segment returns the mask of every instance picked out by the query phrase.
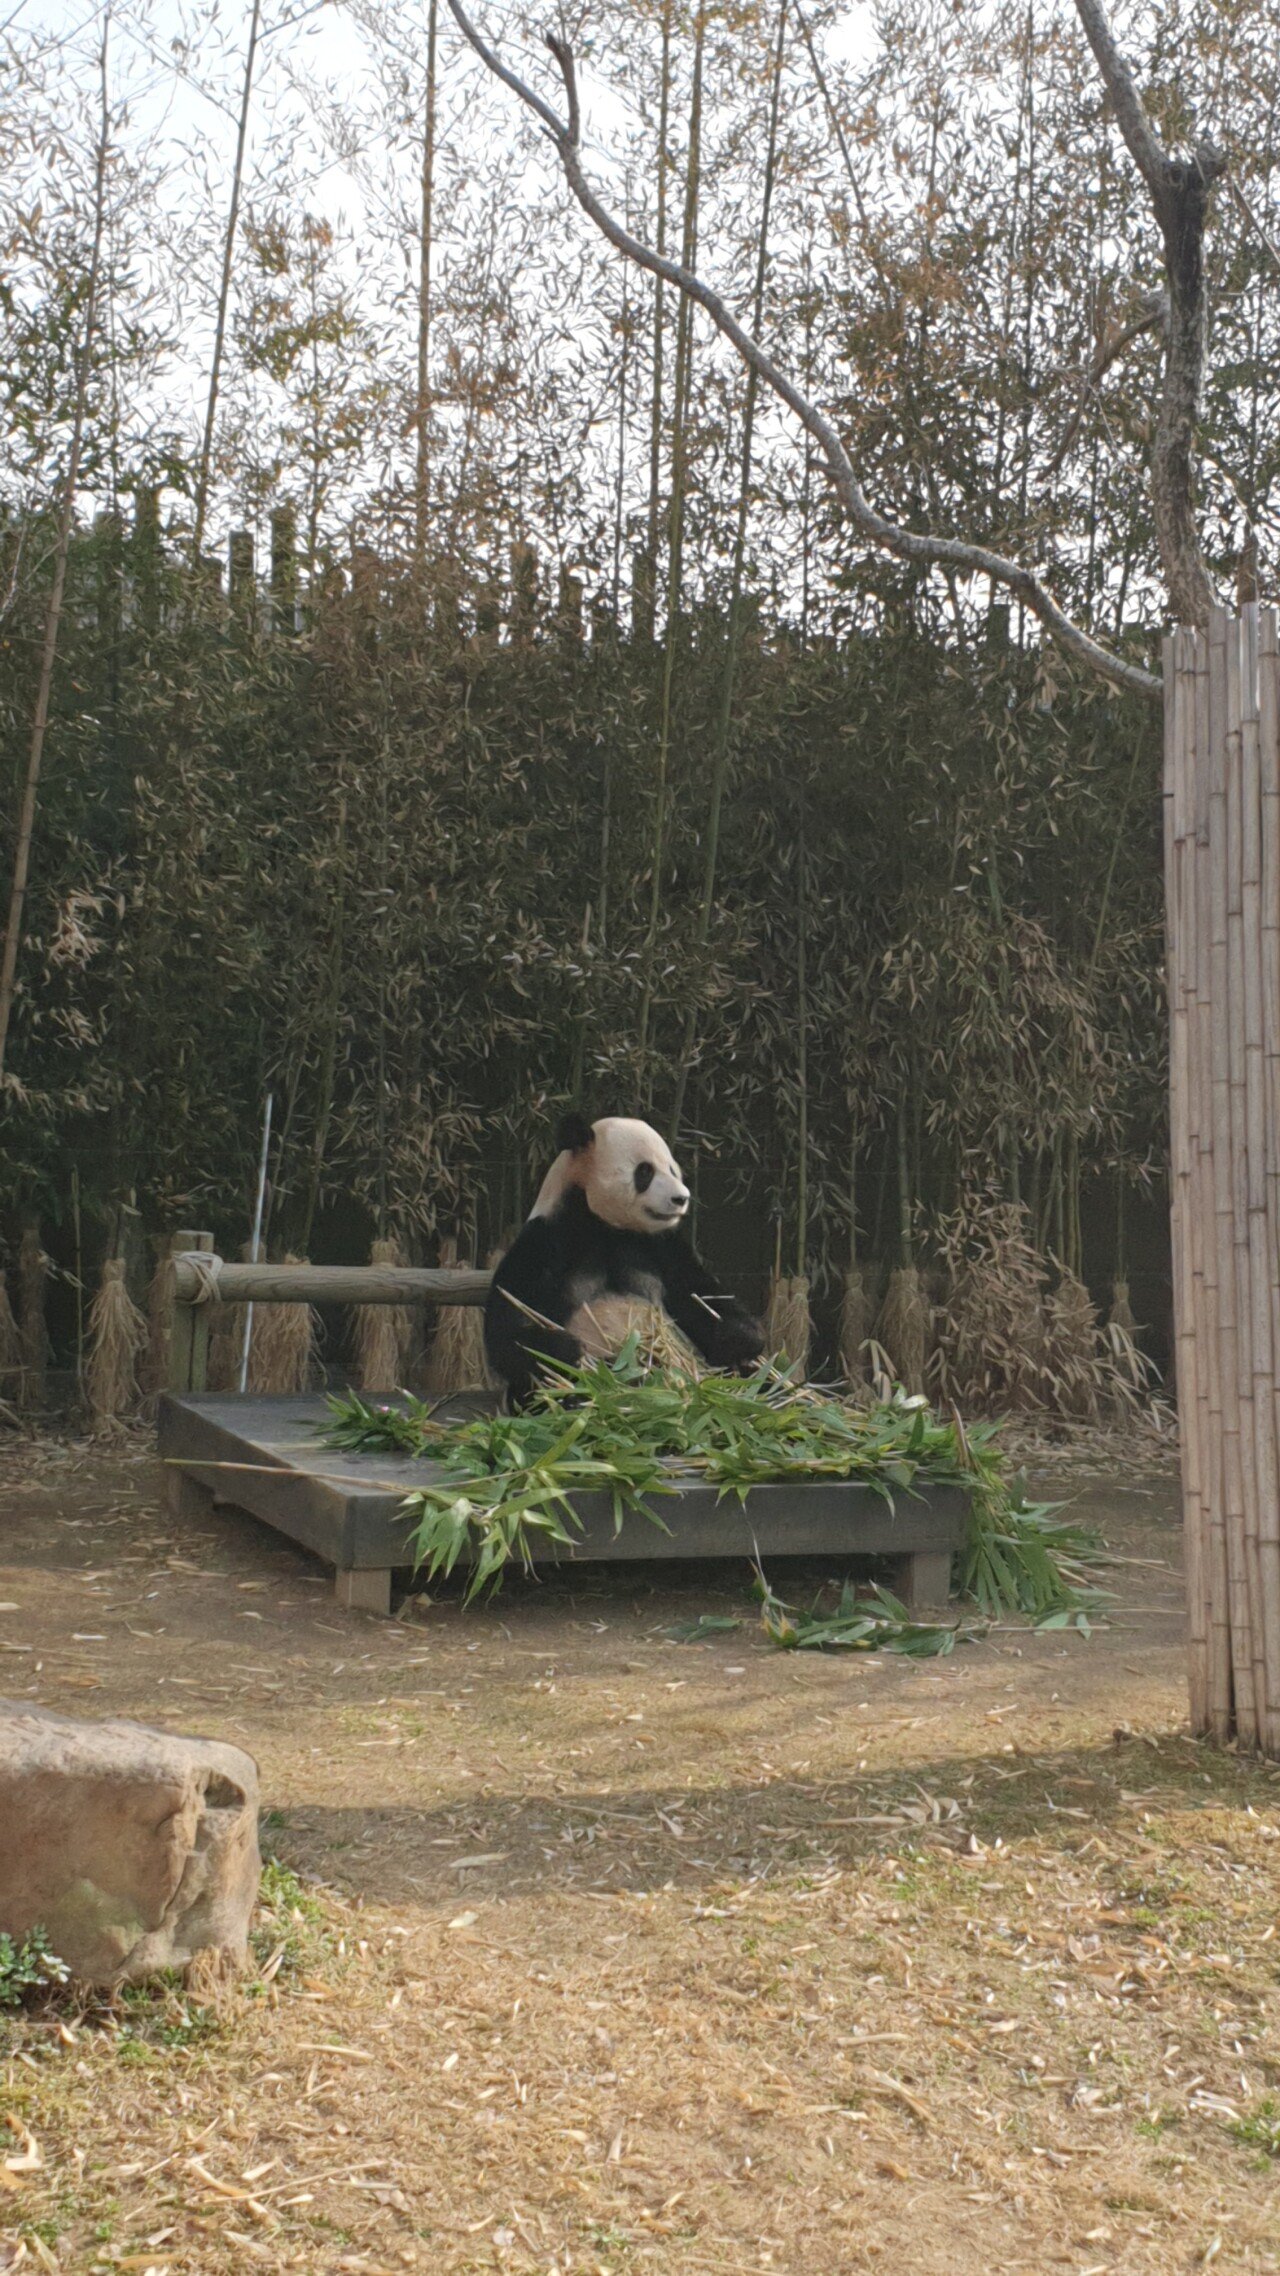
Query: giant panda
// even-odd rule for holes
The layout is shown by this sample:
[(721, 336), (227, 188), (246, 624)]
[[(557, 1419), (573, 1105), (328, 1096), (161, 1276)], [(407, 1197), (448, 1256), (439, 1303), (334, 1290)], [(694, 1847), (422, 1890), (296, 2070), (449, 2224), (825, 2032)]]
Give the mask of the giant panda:
[(592, 1122), (573, 1114), (559, 1127), (559, 1151), (520, 1233), (496, 1270), (485, 1307), (484, 1331), (487, 1362), (515, 1408), (532, 1399), (540, 1366), (548, 1359), (572, 1364), (621, 1341), (636, 1300), (661, 1306), (711, 1367), (747, 1372), (763, 1354), (763, 1333), (735, 1298), (718, 1292), (681, 1230), (691, 1199), (668, 1145), (643, 1121), (611, 1116)]

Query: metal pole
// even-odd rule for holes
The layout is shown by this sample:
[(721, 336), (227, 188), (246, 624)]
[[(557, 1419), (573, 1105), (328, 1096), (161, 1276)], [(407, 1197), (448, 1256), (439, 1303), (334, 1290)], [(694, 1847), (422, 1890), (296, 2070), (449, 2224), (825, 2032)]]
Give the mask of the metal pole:
[[(254, 1221), (251, 1262), (260, 1262), (261, 1235), (264, 1212), (273, 1099), (269, 1091), (266, 1098)], [(245, 1394), (252, 1330), (253, 1306), (250, 1302), (246, 1307), (242, 1349), (239, 1372), (238, 1389), (241, 1394)]]

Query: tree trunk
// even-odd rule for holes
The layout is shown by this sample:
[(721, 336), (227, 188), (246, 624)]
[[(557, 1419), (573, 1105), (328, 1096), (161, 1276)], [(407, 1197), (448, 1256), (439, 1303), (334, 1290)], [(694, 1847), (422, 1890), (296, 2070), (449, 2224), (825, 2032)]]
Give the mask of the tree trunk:
[(1203, 255), (1205, 229), (1213, 184), (1227, 171), (1226, 156), (1207, 140), (1188, 155), (1171, 155), (1162, 147), (1151, 126), (1129, 66), (1121, 54), (1101, 0), (1076, 0), (1077, 10), (1129, 150), (1145, 181), (1162, 238), (1169, 289), (1164, 377), (1152, 454), (1151, 477), (1154, 518), (1173, 619), (1202, 630), (1217, 596), (1200, 548), (1196, 509), (1197, 440), (1208, 338), (1208, 314)]

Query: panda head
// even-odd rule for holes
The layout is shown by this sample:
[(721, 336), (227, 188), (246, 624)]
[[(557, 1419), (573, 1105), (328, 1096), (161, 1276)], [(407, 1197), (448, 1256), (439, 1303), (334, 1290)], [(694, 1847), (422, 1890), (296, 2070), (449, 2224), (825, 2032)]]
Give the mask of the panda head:
[(687, 1215), (691, 1197), (668, 1146), (652, 1128), (642, 1121), (621, 1117), (604, 1117), (593, 1124), (577, 1114), (566, 1118), (559, 1131), (561, 1151), (535, 1204), (534, 1215), (548, 1214), (572, 1187), (580, 1188), (591, 1212), (616, 1230), (654, 1235), (676, 1228)]

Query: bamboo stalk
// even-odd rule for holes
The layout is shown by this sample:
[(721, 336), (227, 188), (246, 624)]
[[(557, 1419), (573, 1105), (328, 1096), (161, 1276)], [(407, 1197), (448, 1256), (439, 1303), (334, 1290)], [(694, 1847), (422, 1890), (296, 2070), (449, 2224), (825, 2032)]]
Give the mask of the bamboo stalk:
[(1245, 831), (1246, 793), (1243, 759), (1243, 625), (1237, 616), (1226, 619), (1226, 733), (1225, 766), (1227, 994), (1219, 1015), (1226, 1027), (1230, 1140), (1228, 1166), (1229, 1228), (1234, 1250), (1236, 1361), (1235, 1393), (1239, 1416), (1243, 1566), (1249, 1607), (1253, 1708), (1258, 1739), (1264, 1733), (1266, 1684), (1258, 1536), (1258, 1485), (1254, 1407), (1254, 1330), (1249, 1225), (1249, 1148), (1246, 1051), (1249, 958), (1244, 929), (1245, 873), (1250, 856), (1256, 862), (1256, 831)]
[(1233, 1697), (1227, 1539), (1224, 1511), (1224, 1450), (1218, 1322), (1218, 1282), (1212, 1142), (1213, 999), (1211, 981), (1211, 876), (1210, 839), (1212, 763), (1209, 647), (1204, 634), (1193, 635), (1194, 708), (1188, 757), (1194, 802), (1195, 1008), (1193, 1027), (1194, 1196), (1191, 1219), (1196, 1290), (1195, 1308), (1202, 1383), (1201, 1441), (1205, 1454), (1208, 1635), (1207, 1708), (1209, 1734), (1225, 1742), (1233, 1732)]
[[(753, 463), (758, 376), (753, 366), (748, 372), (745, 393), (738, 496), (724, 660), (717, 712), (701, 898), (696, 939), (699, 952), (705, 950), (710, 934), (718, 865), (721, 818), (728, 780), (731, 730), (742, 622), (745, 555)], [(775, 178), (787, 1), (780, 0), (752, 306), (752, 330), (761, 333), (768, 260), (768, 238)], [(672, 1141), (678, 1143), (696, 1034), (697, 1006), (692, 1001), (686, 1014), (671, 1121)]]
[(38, 1224), (33, 1218), (25, 1222), (21, 1233), (18, 1256), (19, 1324), (22, 1348), (22, 1404), (25, 1411), (38, 1414), (44, 1407), (49, 1349), (45, 1307), (49, 1260), (42, 1243)]
[(330, 947), (329, 970), (319, 1062), (317, 1110), (302, 1220), (301, 1249), (309, 1246), (319, 1197), (332, 1110), (343, 981), (347, 870), (347, 801), (345, 790), (339, 797), (335, 845), (335, 896)]
[(1262, 793), (1259, 622), (1256, 604), (1243, 609), (1240, 622), (1241, 692), (1241, 926), (1244, 960), (1243, 1050), (1244, 1054), (1243, 1111), (1246, 1152), (1239, 1234), (1249, 1270), (1249, 1315), (1255, 1503), (1252, 1534), (1252, 1560), (1255, 1592), (1256, 1688), (1261, 1740), (1268, 1752), (1275, 1752), (1280, 1738), (1280, 1566), (1270, 1552), (1277, 1530), (1277, 1500), (1280, 1495), (1280, 1452), (1276, 1440), (1271, 1295), (1276, 1270), (1267, 1239), (1267, 1080), (1265, 1042), (1265, 953), (1262, 917)]
[(430, 496), (430, 398), (431, 272), (436, 125), (437, 32), (438, 0), (429, 0), (424, 130), (420, 188), (420, 215), (417, 358), (415, 401), (416, 438), (414, 548), (416, 566), (421, 573), (426, 551)]
[[(656, 574), (660, 496), (663, 395), (665, 299), (663, 281), (655, 279), (653, 316), (652, 383), (649, 454), (649, 485), (646, 557), (650, 582), (649, 593), (650, 603)], [(663, 0), (660, 86), (656, 183), (656, 248), (660, 256), (666, 253), (667, 181), (671, 78), (671, 37), (674, 0)]]
[(1188, 1625), (1190, 1715), (1193, 1732), (1208, 1727), (1208, 1614), (1200, 1370), (1197, 1365), (1196, 1292), (1193, 1258), (1194, 1180), (1193, 1026), (1195, 1019), (1195, 968), (1194, 815), (1190, 769), (1194, 718), (1194, 635), (1179, 629), (1164, 642), (1165, 706), (1164, 797), (1167, 955), (1166, 959), (1170, 1028), (1171, 1207), (1176, 1369), (1180, 1429)]
[(237, 140), (223, 252), (203, 435), (197, 470), (191, 546), (192, 566), (199, 567), (207, 510), (214, 437), (242, 183), (254, 68), (260, 27), (261, 0), (253, 0), (237, 128)]
[(88, 394), (103, 239), (110, 126), (107, 77), (109, 32), (104, 20), (100, 59), (101, 85), (100, 127), (96, 152), (92, 243), (85, 293), (84, 327), (76, 353), (74, 410), (55, 539), (52, 582), (46, 609), (34, 711), (16, 837), (6, 928), (0, 959), (0, 1073), (3, 1077), (13, 1003), (39, 791), (62, 614)]
[(1255, 614), (1259, 835), (1259, 955), (1261, 987), (1261, 1062), (1254, 1065), (1261, 1100), (1262, 1166), (1262, 1214), (1254, 1217), (1256, 1252), (1265, 1262), (1265, 1329), (1270, 1382), (1263, 1386), (1261, 1355), (1254, 1353), (1258, 1374), (1256, 1418), (1262, 1450), (1260, 1469), (1259, 1553), (1267, 1659), (1266, 1742), (1269, 1753), (1280, 1753), (1280, 1237), (1280, 657), (1275, 610)]
[[(650, 902), (643, 954), (643, 978), (638, 1027), (639, 1060), (647, 1102), (652, 1105), (652, 1080), (646, 1068), (662, 902), (662, 883), (666, 838), (675, 665), (679, 648), (683, 577), (688, 410), (692, 374), (693, 310), (689, 298), (682, 294), (678, 311), (672, 435), (671, 489), (668, 518), (668, 570), (651, 863)], [(696, 20), (682, 240), (682, 265), (688, 270), (696, 264), (700, 185), (703, 72), (706, 18), (700, 7)]]
[(1249, 1747), (1257, 1741), (1248, 1574), (1245, 1541), (1236, 1260), (1234, 1240), (1231, 1137), (1229, 997), (1231, 981), (1228, 935), (1228, 665), (1226, 612), (1218, 607), (1211, 612), (1208, 640), (1209, 690), (1209, 979), (1211, 1084), (1210, 1093), (1212, 1240), (1216, 1275), (1219, 1427), (1222, 1443), (1222, 1520), (1225, 1536), (1228, 1600), (1228, 1627), (1236, 1735)]
[(808, 957), (807, 842), (805, 785), (802, 778), (797, 854), (796, 1039), (797, 1131), (796, 1234), (796, 1272), (803, 1280), (808, 1273), (809, 1143)]

